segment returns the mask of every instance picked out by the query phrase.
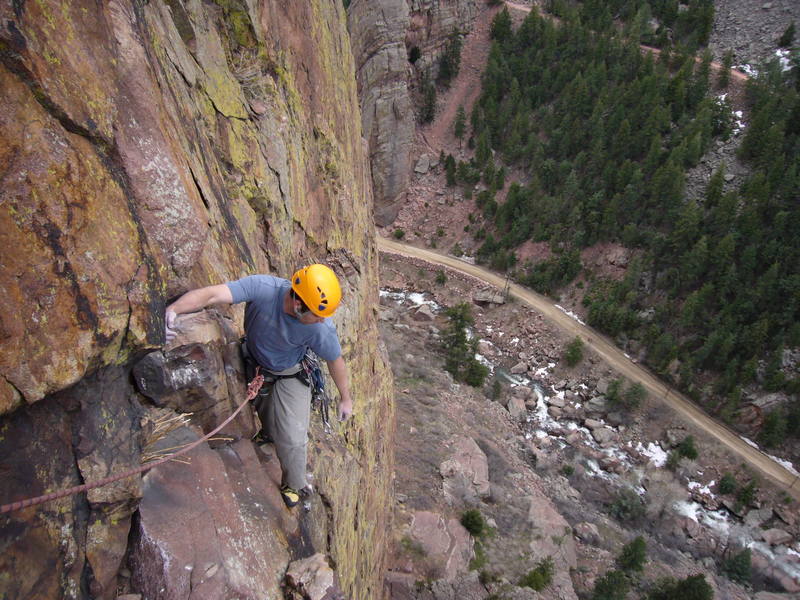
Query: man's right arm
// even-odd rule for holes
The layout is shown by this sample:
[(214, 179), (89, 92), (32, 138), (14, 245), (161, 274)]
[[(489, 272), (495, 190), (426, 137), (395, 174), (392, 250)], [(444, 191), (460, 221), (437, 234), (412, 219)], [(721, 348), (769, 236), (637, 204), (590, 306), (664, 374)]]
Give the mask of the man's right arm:
[(177, 315), (194, 312), (198, 311), (208, 306), (215, 304), (233, 304), (233, 297), (229, 287), (225, 284), (220, 284), (196, 289), (188, 292), (166, 308), (165, 320), (166, 328), (166, 341), (170, 342), (176, 337), (175, 324)]
[(182, 314), (195, 312), (213, 304), (233, 304), (233, 298), (229, 287), (225, 284), (220, 284), (196, 289), (188, 292), (182, 296), (176, 301), (167, 307), (167, 312), (172, 311), (178, 314)]

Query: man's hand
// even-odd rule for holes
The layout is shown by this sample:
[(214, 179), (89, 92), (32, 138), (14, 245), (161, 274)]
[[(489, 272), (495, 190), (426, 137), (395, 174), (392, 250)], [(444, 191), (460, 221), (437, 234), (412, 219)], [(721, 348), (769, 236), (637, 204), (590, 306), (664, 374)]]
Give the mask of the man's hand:
[(341, 422), (346, 421), (352, 414), (352, 401), (351, 399), (347, 400), (340, 400), (338, 407), (338, 420)]
[(175, 311), (171, 310), (167, 310), (165, 316), (165, 331), (166, 343), (170, 343), (174, 340), (177, 335), (177, 330), (176, 323), (177, 315)]

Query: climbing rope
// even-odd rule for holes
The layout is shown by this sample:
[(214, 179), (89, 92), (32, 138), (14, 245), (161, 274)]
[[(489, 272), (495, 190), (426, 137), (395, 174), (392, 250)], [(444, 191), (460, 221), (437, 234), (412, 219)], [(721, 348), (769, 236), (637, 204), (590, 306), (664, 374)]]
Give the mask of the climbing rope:
[(217, 433), (230, 422), (244, 407), (248, 402), (254, 398), (263, 384), (264, 378), (256, 368), (256, 373), (252, 381), (247, 386), (247, 397), (227, 419), (212, 431), (181, 450), (155, 461), (110, 477), (89, 483), (40, 496), (22, 500), (0, 506), (0, 514), (3, 514), (80, 493), (118, 481), (149, 470), (177, 457), (187, 453)]

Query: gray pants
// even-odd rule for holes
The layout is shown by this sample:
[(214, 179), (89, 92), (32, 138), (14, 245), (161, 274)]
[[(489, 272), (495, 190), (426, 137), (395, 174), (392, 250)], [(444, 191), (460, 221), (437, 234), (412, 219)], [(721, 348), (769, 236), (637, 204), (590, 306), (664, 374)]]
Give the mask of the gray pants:
[[(263, 427), (274, 442), (277, 454), (282, 470), (282, 485), (286, 485), (298, 491), (306, 487), (307, 443), (307, 435), (310, 417), (311, 389), (295, 377), (277, 379), (274, 384), (266, 385), (256, 398), (254, 403)], [(280, 375), (290, 375), (299, 371), (299, 364), (274, 374)]]

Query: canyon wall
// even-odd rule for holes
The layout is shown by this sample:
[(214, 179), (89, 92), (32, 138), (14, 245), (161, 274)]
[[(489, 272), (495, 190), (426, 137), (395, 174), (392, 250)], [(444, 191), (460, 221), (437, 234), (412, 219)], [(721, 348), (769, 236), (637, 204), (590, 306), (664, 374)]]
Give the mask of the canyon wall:
[[(370, 174), (360, 120), (353, 61), (342, 3), (319, 0), (286, 3), (274, 0), (55, 2), (0, 3), (0, 293), (5, 309), (0, 316), (0, 467), (5, 474), (0, 499), (3, 503), (116, 474), (141, 462), (156, 413), (199, 412), (180, 434), (191, 439), (210, 429), (243, 399), (244, 388), (236, 342), (241, 332), (241, 309), (210, 311), (215, 333), (207, 339), (190, 328), (182, 342), (162, 349), (165, 302), (186, 290), (260, 272), (287, 276), (298, 266), (312, 260), (328, 262), (341, 277), (345, 299), (335, 318), (352, 382), (356, 415), (328, 436), (316, 426), (311, 452), (319, 498), (305, 519), (288, 520), (281, 505), (258, 516), (259, 532), (252, 531), (255, 516), (244, 511), (275, 502), (274, 485), (237, 491), (232, 505), (213, 493), (194, 514), (160, 469), (99, 489), (0, 517), (0, 595), (6, 598), (114, 598), (118, 589), (142, 587), (148, 579), (173, 586), (157, 597), (201, 597), (200, 583), (214, 580), (219, 597), (247, 593), (247, 573), (260, 570), (260, 586), (278, 591), (288, 559), (313, 547), (329, 555), (348, 598), (381, 597), (385, 516), (392, 458), (391, 378), (375, 327), (378, 282)], [(170, 539), (150, 540), (152, 518), (177, 507), (215, 524), (221, 511), (251, 525), (229, 531), (242, 543), (226, 545), (199, 535), (189, 546), (196, 562), (179, 567), (193, 573), (190, 586), (168, 577)], [(227, 431), (230, 440), (204, 449), (187, 469), (201, 481), (203, 456), (226, 475), (264, 466), (247, 437), (254, 429), (249, 407)], [(168, 397), (146, 394), (132, 373), (133, 366), (156, 355), (173, 385)], [(301, 551), (291, 538), (296, 529), (308, 534)], [(137, 562), (136, 555), (148, 549), (162, 554)], [(190, 518), (173, 535), (193, 534)], [(210, 551), (218, 558), (201, 568), (200, 557)], [(260, 481), (260, 473), (249, 471), (250, 482)], [(181, 467), (169, 464), (178, 479)]]
[(450, 35), (454, 32), (465, 35), (472, 28), (478, 8), (477, 0), (414, 0), (409, 2), (384, 0), (353, 0), (348, 10), (348, 22), (355, 60), (364, 133), (368, 141), (373, 180), (376, 225), (389, 225), (396, 217), (404, 200), (413, 166), (412, 152), (415, 134), (418, 88), (423, 72), (435, 79), (438, 72), (438, 60)]

